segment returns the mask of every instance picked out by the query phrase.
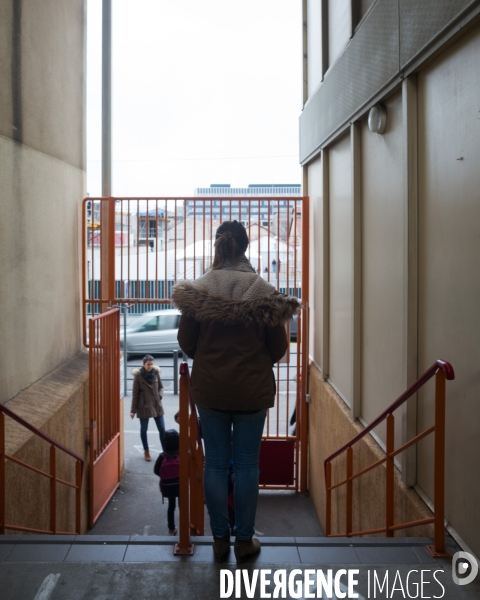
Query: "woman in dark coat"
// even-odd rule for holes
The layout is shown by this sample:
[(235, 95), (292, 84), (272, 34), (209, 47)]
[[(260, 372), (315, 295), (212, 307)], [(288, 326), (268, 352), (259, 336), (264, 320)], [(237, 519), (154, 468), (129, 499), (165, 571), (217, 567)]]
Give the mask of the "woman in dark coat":
[(160, 377), (160, 368), (154, 365), (153, 356), (147, 355), (143, 359), (143, 366), (139, 369), (133, 369), (132, 373), (134, 376), (132, 392), (132, 401), (130, 415), (132, 419), (137, 415), (140, 420), (140, 434), (142, 443), (144, 450), (144, 456), (146, 461), (151, 461), (147, 436), (149, 419), (153, 418), (156, 424), (160, 437), (160, 442), (163, 449), (163, 438), (165, 433), (164, 410), (161, 402), (163, 395), (164, 387)]
[(205, 497), (214, 539), (213, 549), (217, 561), (221, 562), (227, 559), (230, 546), (227, 500), (227, 476), (232, 446), (235, 473), (236, 535), (234, 549), (238, 563), (260, 551), (260, 542), (253, 537), (258, 493), (258, 463), (261, 441), (267, 410), (275, 404), (275, 381), (272, 366), (284, 356), (288, 346), (285, 324), (299, 308), (299, 300), (279, 294), (273, 286), (257, 275), (245, 255), (249, 240), (245, 229), (240, 222), (224, 222), (217, 230), (213, 265), (205, 275), (194, 281), (178, 283), (172, 290), (172, 303), (182, 311), (178, 335), (179, 344), (186, 355), (194, 359), (191, 381), (192, 396), (199, 410), (206, 453), (204, 481)]

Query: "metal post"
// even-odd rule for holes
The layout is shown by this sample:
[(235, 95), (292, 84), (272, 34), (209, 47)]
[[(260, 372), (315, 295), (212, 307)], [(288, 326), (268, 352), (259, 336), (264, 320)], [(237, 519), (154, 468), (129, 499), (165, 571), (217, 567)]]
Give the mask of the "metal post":
[(124, 370), (124, 398), (127, 394), (127, 344), (126, 321), (126, 317), (127, 307), (123, 306), (123, 320), (124, 338), (123, 348)]
[[(304, 197), (302, 205), (302, 248), (301, 252), (302, 260), (302, 272), (301, 276), (302, 280), (302, 298), (305, 307), (305, 311), (301, 322), (297, 323), (297, 336), (300, 335), (300, 346), (297, 342), (297, 352), (301, 349), (302, 374), (301, 389), (301, 397), (300, 401), (302, 406), (300, 427), (301, 427), (300, 479), (300, 492), (304, 494), (307, 490), (308, 466), (308, 406), (306, 402), (306, 394), (308, 390), (308, 380), (309, 358), (307, 343), (308, 339), (307, 330), (307, 317), (309, 297), (309, 218), (310, 214), (309, 201), (309, 197)], [(299, 357), (297, 353), (297, 361)]]
[(173, 373), (174, 373), (173, 377), (174, 395), (178, 395), (178, 352), (176, 349), (173, 353)]
[(112, 61), (112, 7), (111, 0), (103, 0), (102, 7), (102, 197), (111, 197), (112, 148), (111, 143), (112, 136), (111, 111), (111, 83)]
[(331, 535), (331, 473), (331, 464), (329, 461), (326, 465), (325, 470), (326, 497), (326, 522), (325, 533), (327, 537)]
[(6, 517), (5, 502), (6, 494), (5, 465), (6, 460), (5, 457), (5, 418), (3, 412), (0, 410), (0, 534), (5, 534), (5, 521)]
[(353, 483), (352, 479), (353, 471), (353, 450), (351, 446), (347, 450), (347, 467), (346, 498), (346, 536), (348, 537), (353, 530)]
[(77, 460), (76, 463), (76, 488), (75, 492), (76, 500), (76, 508), (75, 529), (75, 533), (79, 535), (81, 534), (81, 506), (82, 492), (81, 488), (82, 484), (82, 463)]
[(392, 455), (394, 451), (394, 416), (390, 414), (386, 418), (387, 423), (386, 444), (386, 525), (386, 537), (394, 537), (394, 532), (390, 529), (394, 524), (394, 458)]
[(184, 362), (180, 366), (180, 487), (179, 508), (180, 512), (179, 527), (179, 542), (175, 544), (174, 551), (174, 555), (193, 555), (194, 549), (194, 545), (190, 542), (189, 527), (189, 508), (190, 504), (189, 499), (189, 434), (188, 422), (189, 412), (189, 381), (188, 364)]
[(56, 534), (56, 466), (56, 447), (52, 444), (50, 448), (50, 512), (50, 530), (52, 534)]
[(445, 387), (446, 375), (443, 369), (438, 369), (435, 376), (435, 438), (434, 443), (435, 447), (434, 464), (434, 552), (429, 548), (430, 552), (435, 556), (442, 556), (447, 557), (451, 555), (445, 550), (444, 513), (444, 479), (445, 457)]

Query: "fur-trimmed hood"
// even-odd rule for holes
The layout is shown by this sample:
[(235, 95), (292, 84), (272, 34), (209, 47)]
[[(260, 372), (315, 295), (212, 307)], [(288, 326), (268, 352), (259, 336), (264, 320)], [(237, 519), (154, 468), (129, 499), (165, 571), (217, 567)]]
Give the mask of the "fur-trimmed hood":
[(262, 323), (267, 326), (275, 326), (290, 320), (300, 307), (300, 302), (295, 298), (286, 296), (277, 292), (273, 286), (254, 273), (231, 268), (210, 271), (195, 281), (185, 281), (177, 283), (172, 290), (172, 304), (186, 315), (200, 322), (205, 321), (218, 321), (226, 325), (239, 324), (249, 325), (254, 322)]
[[(133, 369), (132, 370), (132, 374), (134, 377), (141, 374), (141, 372), (140, 368), (135, 368)], [(159, 366), (153, 365), (153, 370), (157, 373), (155, 374), (160, 375), (161, 370)]]

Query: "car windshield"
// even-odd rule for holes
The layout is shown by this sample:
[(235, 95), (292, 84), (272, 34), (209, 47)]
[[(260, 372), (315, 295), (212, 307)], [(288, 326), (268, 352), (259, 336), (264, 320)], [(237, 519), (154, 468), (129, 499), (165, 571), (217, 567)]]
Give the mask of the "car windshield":
[(160, 320), (158, 313), (146, 313), (134, 319), (127, 327), (130, 329), (138, 329), (143, 328), (148, 325), (152, 328), (167, 329), (177, 328), (178, 315), (175, 313), (168, 313), (160, 314)]

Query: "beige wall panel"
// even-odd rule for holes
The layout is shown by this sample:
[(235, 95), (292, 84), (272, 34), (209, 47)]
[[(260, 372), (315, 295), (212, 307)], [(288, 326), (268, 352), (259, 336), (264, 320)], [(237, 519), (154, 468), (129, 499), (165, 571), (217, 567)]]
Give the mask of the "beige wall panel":
[(323, 258), (322, 251), (323, 229), (323, 187), (321, 158), (319, 157), (308, 164), (308, 187), (310, 200), (311, 214), (310, 243), (310, 346), (309, 351), (310, 355), (318, 367), (322, 369), (322, 362), (323, 302)]
[(3, 83), (0, 86), (0, 135), (11, 137), (13, 133), (12, 124), (12, 91), (11, 87), (12, 71), (12, 2), (0, 2), (0, 81)]
[[(18, 70), (19, 80), (14, 89), (13, 105), (9, 115), (1, 113), (2, 121), (1, 129), (3, 133), (31, 147), (79, 168), (85, 169), (85, 81), (84, 0), (72, 0), (63, 3), (56, 0), (37, 1), (21, 2), (21, 17), (17, 26), (20, 30), (21, 43), (14, 53), (14, 61)], [(13, 112), (19, 138), (15, 136), (8, 129)], [(11, 26), (6, 33), (11, 47), (12, 31)], [(5, 80), (11, 88), (11, 76)]]
[[(480, 454), (479, 417), (480, 377), (480, 286), (479, 267), (480, 245), (480, 27), (477, 26), (435, 60), (419, 77), (419, 365), (420, 374), (438, 358), (450, 361), (455, 370), (456, 380), (447, 384), (446, 473), (446, 517), (468, 545), (480, 556), (480, 479), (478, 475), (478, 462)], [(421, 488), (432, 498), (432, 441), (420, 444), (418, 460), (418, 481)], [(419, 430), (431, 424), (433, 417), (433, 384), (419, 398)]]
[(330, 216), (330, 381), (348, 404), (351, 405), (353, 380), (352, 374), (353, 348), (353, 212), (352, 189), (352, 165), (349, 134), (329, 148)]
[(0, 338), (5, 349), (0, 364), (0, 401), (5, 401), (77, 353), (81, 349), (80, 328), (79, 247), (78, 223), (79, 203), (85, 190), (84, 172), (0, 136), (0, 164), (5, 165), (0, 171), (0, 188), (3, 192), (0, 207), (0, 280)]
[(376, 1), (377, 0), (360, 0), (358, 9), (358, 13), (359, 19), (362, 19), (366, 14)]
[(321, 82), (322, 78), (322, 50), (321, 19), (321, 0), (307, 0), (307, 30), (308, 76), (308, 97), (312, 94)]
[[(361, 414), (367, 423), (371, 422), (403, 392), (403, 247), (404, 243), (403, 220), (403, 178), (402, 101), (401, 92), (386, 102), (387, 116), (387, 128), (383, 136), (369, 131), (366, 118), (362, 123), (361, 147), (362, 159), (362, 219), (363, 225), (362, 248), (362, 335)], [(395, 433), (397, 445), (401, 445), (401, 414), (395, 414)], [(385, 428), (383, 424), (374, 431), (385, 443)]]
[(349, 41), (351, 33), (351, 0), (324, 0), (328, 2), (328, 61), (329, 67), (334, 63)]

